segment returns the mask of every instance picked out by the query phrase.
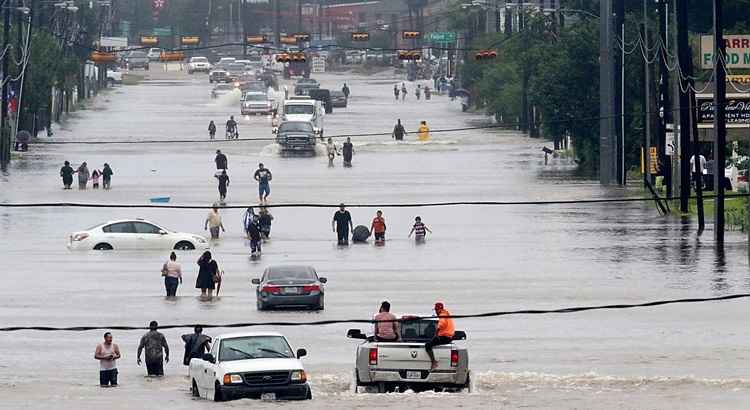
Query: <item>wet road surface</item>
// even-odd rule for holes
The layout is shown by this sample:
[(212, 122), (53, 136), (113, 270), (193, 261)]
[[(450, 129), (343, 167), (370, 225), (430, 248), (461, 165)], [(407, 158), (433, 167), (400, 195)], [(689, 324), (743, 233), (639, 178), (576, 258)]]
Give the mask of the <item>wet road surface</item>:
[[(216, 323), (370, 318), (383, 299), (391, 301), (395, 313), (427, 314), (435, 300), (442, 300), (453, 314), (613, 303), (634, 303), (667, 298), (702, 297), (749, 291), (746, 235), (729, 232), (725, 252), (715, 253), (710, 230), (698, 238), (693, 222), (658, 215), (652, 203), (544, 206), (412, 208), (382, 208), (388, 226), (386, 246), (358, 245), (338, 249), (330, 226), (333, 209), (299, 208), (272, 209), (275, 221), (261, 260), (251, 262), (241, 228), (241, 209), (222, 211), (227, 233), (211, 247), (226, 276), (218, 301), (199, 302), (195, 287), (197, 251), (177, 253), (186, 279), (175, 301), (165, 301), (159, 270), (169, 251), (71, 252), (65, 248), (68, 233), (111, 219), (143, 217), (175, 230), (201, 234), (206, 210), (62, 208), (0, 209), (5, 284), (0, 301), (0, 324), (8, 325), (146, 325), (151, 319), (164, 323)], [(229, 205), (256, 203), (257, 186), (251, 175), (260, 161), (273, 171), (271, 203), (406, 203), (471, 200), (543, 200), (611, 197), (636, 194), (575, 176), (571, 164), (560, 159), (544, 167), (540, 140), (528, 139), (512, 131), (478, 130), (434, 134), (432, 143), (414, 143), (419, 120), (426, 120), (432, 129), (482, 125), (487, 118), (460, 112), (460, 106), (439, 95), (429, 101), (393, 103), (392, 87), (399, 79), (387, 74), (366, 77), (329, 73), (318, 77), (324, 87), (339, 88), (345, 80), (353, 90), (349, 106), (325, 117), (327, 135), (391, 131), (396, 118), (402, 118), (411, 142), (397, 145), (389, 136), (355, 138), (354, 167), (328, 166), (326, 157), (283, 158), (269, 141), (168, 144), (94, 145), (83, 141), (207, 139), (207, 121), (216, 120), (220, 137), (229, 114), (239, 117), (238, 95), (211, 100), (205, 76), (184, 76), (117, 88), (98, 97), (90, 109), (76, 113), (51, 139), (79, 144), (36, 146), (1, 179), (0, 202), (38, 202), (148, 203), (150, 196), (170, 196), (175, 204), (208, 205), (217, 199), (213, 159), (216, 148), (229, 156)], [(750, 338), (744, 330), (748, 302), (740, 300), (636, 310), (458, 320), (456, 328), (466, 330), (476, 391), (470, 394), (353, 394), (351, 384), (355, 341), (344, 338), (349, 325), (280, 328), (295, 348), (306, 347), (310, 356), (304, 359), (315, 397), (312, 403), (227, 403), (221, 407), (366, 408), (389, 406), (400, 408), (630, 408), (739, 407), (749, 399), (750, 379), (746, 374)], [(106, 390), (97, 388), (98, 365), (92, 353), (103, 332), (21, 332), (0, 334), (5, 351), (0, 358), (0, 408), (113, 409), (167, 407), (173, 409), (213, 408), (217, 405), (190, 398), (179, 336), (187, 330), (164, 331), (174, 352), (164, 380), (144, 379), (145, 369), (135, 366), (135, 351), (142, 331), (113, 332), (125, 356), (119, 363), (122, 388)], [(308, 263), (329, 279), (324, 312), (257, 312), (251, 280), (270, 264)], [(58, 173), (63, 160), (113, 165), (112, 191), (62, 191)], [(271, 138), (269, 118), (253, 117), (240, 119), (241, 138)], [(435, 232), (424, 245), (417, 246), (406, 237), (416, 214)], [(376, 208), (351, 208), (355, 224), (369, 225)]]

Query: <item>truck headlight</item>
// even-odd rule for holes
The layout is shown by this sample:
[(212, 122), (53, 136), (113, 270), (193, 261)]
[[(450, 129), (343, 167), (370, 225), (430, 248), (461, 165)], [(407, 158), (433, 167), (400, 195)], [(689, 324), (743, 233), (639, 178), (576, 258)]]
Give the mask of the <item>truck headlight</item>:
[(301, 383), (306, 382), (306, 374), (304, 370), (296, 370), (291, 372), (291, 381)]
[(238, 374), (225, 374), (223, 378), (223, 381), (224, 385), (234, 384), (238, 384), (243, 382), (242, 376)]

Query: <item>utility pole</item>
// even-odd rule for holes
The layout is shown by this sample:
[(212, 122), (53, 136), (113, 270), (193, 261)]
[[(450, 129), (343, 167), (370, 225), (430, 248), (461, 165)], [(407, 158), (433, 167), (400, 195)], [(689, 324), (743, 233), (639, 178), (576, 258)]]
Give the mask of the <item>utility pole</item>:
[(659, 30), (661, 45), (661, 49), (659, 58), (660, 66), (659, 74), (660, 76), (659, 88), (660, 118), (658, 130), (659, 146), (658, 156), (660, 160), (660, 170), (664, 176), (663, 181), (666, 188), (666, 194), (667, 198), (672, 198), (672, 177), (671, 156), (666, 155), (666, 140), (667, 124), (672, 123), (672, 115), (669, 92), (669, 72), (666, 64), (667, 44), (667, 2), (670, 0), (658, 0)]
[(618, 31), (618, 36), (621, 40), (622, 48), (619, 52), (615, 54), (613, 72), (615, 88), (615, 104), (614, 109), (615, 127), (617, 138), (615, 159), (616, 157), (616, 170), (617, 180), (619, 185), (626, 185), (627, 172), (625, 168), (624, 159), (625, 136), (624, 115), (624, 52), (625, 48), (624, 21), (624, 0), (614, 0), (614, 29)]
[(304, 30), (302, 22), (302, 0), (297, 0), (297, 32), (301, 33), (305, 31)]
[[(650, 171), (651, 167), (651, 156), (650, 152), (651, 144), (651, 118), (650, 114), (651, 108), (651, 99), (650, 88), (651, 84), (650, 73), (651, 68), (647, 57), (644, 60), (644, 98), (643, 111), (645, 116), (644, 120), (645, 138), (645, 168), (644, 179), (648, 184), (652, 184)], [(643, 0), (643, 14), (644, 18), (642, 26), (642, 30), (643, 46), (645, 50), (649, 50), (648, 11), (647, 4), (648, 0)]]
[(612, 0), (600, 0), (600, 43), (599, 47), (600, 57), (600, 135), (599, 139), (600, 153), (600, 183), (605, 186), (617, 182), (617, 147), (614, 109), (616, 105), (615, 90), (615, 83), (613, 73), (615, 68), (614, 59), (613, 37)]
[[(0, 156), (0, 167), (3, 172), (7, 171), (8, 166), (10, 162), (11, 145), (7, 114), (8, 102), (8, 85), (7, 83), (10, 58), (6, 55), (2, 62), (3, 81), (2, 86), (2, 96), (0, 108), (0, 139), (1, 143)], [(4, 8), (3, 45), (3, 50), (7, 50), (10, 39), (10, 11), (12, 7), (7, 6)]]
[(277, 47), (281, 45), (280, 38), (280, 0), (274, 0), (274, 22), (275, 40), (275, 44)]
[(242, 31), (243, 57), (247, 57), (248, 51), (246, 22), (247, 18), (246, 14), (247, 12), (246, 0), (240, 0), (240, 15)]
[[(691, 116), (689, 110), (691, 89), (687, 86), (683, 87), (681, 76), (678, 75), (679, 93), (679, 103), (680, 109), (679, 113), (680, 121), (679, 137), (680, 149), (680, 211), (686, 214), (689, 210), (690, 182), (690, 168), (689, 164), (690, 152), (690, 144)], [(677, 10), (678, 52), (679, 66), (685, 71), (684, 74), (689, 77), (693, 75), (690, 66), (691, 52), (688, 40), (688, 6), (687, 1), (677, 1), (676, 6)], [(698, 157), (695, 157), (698, 165)]]
[(714, 188), (716, 193), (714, 209), (715, 213), (714, 236), (717, 246), (722, 247), (724, 242), (724, 227), (725, 223), (724, 206), (724, 173), (726, 157), (725, 152), (726, 141), (725, 110), (726, 94), (725, 49), (723, 38), (722, 0), (713, 0), (714, 24), (714, 48), (713, 52), (714, 60), (714, 130), (715, 134), (714, 141)]

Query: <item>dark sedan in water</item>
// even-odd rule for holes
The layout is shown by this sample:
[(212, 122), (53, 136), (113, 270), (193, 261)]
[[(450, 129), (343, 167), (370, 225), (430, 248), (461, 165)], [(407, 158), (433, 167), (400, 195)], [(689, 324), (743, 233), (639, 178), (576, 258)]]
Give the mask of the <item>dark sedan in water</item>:
[(267, 268), (260, 279), (252, 279), (252, 283), (256, 285), (257, 309), (262, 310), (278, 307), (306, 307), (320, 310), (324, 310), (324, 285), (328, 280), (324, 277), (318, 277), (317, 273), (313, 267), (293, 265), (280, 265)]

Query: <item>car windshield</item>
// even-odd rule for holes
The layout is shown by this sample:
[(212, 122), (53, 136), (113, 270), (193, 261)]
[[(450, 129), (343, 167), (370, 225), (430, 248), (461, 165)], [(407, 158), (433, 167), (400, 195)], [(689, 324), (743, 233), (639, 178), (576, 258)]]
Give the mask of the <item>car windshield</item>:
[(339, 91), (333, 91), (329, 94), (333, 97), (343, 97), (345, 96), (343, 92)]
[(132, 51), (129, 56), (131, 58), (136, 57), (146, 57), (146, 53), (141, 51)]
[(313, 132), (313, 128), (311, 124), (306, 122), (287, 122), (280, 125), (279, 131), (283, 133), (284, 132)]
[(193, 57), (191, 61), (197, 63), (206, 63), (208, 62), (207, 58), (203, 57)]
[(432, 320), (417, 320), (411, 321), (407, 320), (402, 322), (400, 327), (401, 331), (401, 336), (404, 341), (411, 341), (428, 340), (434, 337), (436, 329), (436, 321)]
[(280, 336), (251, 336), (247, 337), (243, 337), (224, 339), (221, 342), (218, 361), (221, 362), (238, 360), (268, 358), (294, 358), (291, 348), (284, 338)]
[[(290, 266), (286, 267), (272, 267), (268, 269), (266, 275), (268, 280), (293, 279), (316, 279), (314, 272), (310, 268), (302, 266)], [(296, 122), (292, 123), (286, 123), (289, 124), (300, 124), (309, 126), (309, 123)], [(286, 124), (282, 124), (283, 127)]]
[(261, 94), (245, 94), (244, 101), (266, 101), (267, 97), (265, 95)]
[(228, 65), (228, 70), (233, 71), (244, 71), (245, 67), (245, 65), (243, 64), (233, 63)]
[(229, 84), (219, 84), (213, 89), (216, 91), (226, 91), (230, 90), (234, 88), (233, 85)]
[(313, 106), (311, 105), (286, 105), (285, 108), (285, 113), (288, 114), (313, 114)]

